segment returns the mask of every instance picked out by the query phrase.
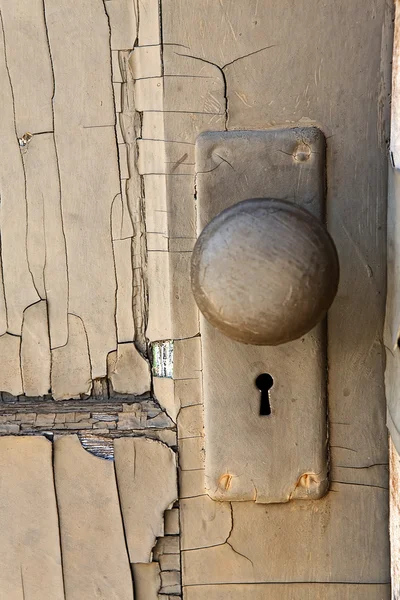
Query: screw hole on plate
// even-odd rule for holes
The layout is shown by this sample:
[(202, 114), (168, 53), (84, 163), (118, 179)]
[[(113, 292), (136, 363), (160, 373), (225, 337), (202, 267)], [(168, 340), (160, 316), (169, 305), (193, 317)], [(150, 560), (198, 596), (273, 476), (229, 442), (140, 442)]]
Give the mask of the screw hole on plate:
[(270, 396), (269, 392), (273, 386), (274, 382), (272, 376), (268, 373), (262, 373), (256, 378), (255, 383), (261, 394), (260, 405), (260, 416), (267, 416), (271, 415)]

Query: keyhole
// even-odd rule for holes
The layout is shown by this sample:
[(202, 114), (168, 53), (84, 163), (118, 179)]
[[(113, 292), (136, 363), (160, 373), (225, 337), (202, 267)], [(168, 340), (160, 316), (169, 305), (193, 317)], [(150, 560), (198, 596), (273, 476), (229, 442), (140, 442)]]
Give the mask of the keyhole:
[(255, 381), (256, 387), (260, 390), (261, 394), (260, 409), (260, 416), (267, 416), (271, 414), (271, 410), (269, 392), (273, 385), (273, 379), (271, 375), (267, 373), (262, 373), (257, 377)]

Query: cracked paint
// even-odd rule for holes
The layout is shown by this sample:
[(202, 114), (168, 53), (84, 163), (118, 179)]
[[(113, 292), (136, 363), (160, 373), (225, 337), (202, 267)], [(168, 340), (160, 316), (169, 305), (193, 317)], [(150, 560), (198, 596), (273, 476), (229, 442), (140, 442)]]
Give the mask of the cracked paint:
[[(81, 320), (89, 350), (88, 357), (93, 380), (106, 376), (106, 357), (119, 343), (136, 342), (143, 354), (147, 353), (146, 326), (147, 322), (146, 243), (144, 219), (144, 184), (135, 170), (137, 140), (140, 136), (140, 118), (132, 103), (132, 82), (127, 82), (126, 62), (137, 37), (137, 6), (133, 12), (133, 28), (128, 17), (135, 3), (129, 2), (113, 7), (91, 1), (90, 9), (93, 23), (93, 45), (83, 53), (64, 52), (64, 41), (69, 47), (68, 34), (58, 35), (59, 29), (74, 23), (74, 37), (83, 40), (86, 34), (78, 9), (72, 10), (66, 22), (64, 16), (69, 6), (68, 0), (57, 4), (52, 0), (36, 0), (23, 9), (24, 0), (18, 0), (22, 10), (13, 13), (0, 3), (3, 52), (3, 105), (3, 147), (7, 149), (9, 169), (0, 172), (0, 194), (2, 206), (1, 251), (3, 300), (0, 304), (0, 331), (21, 336), (23, 310), (41, 300), (46, 301), (50, 344), (53, 352), (66, 347), (69, 341), (68, 312)], [(26, 54), (17, 46), (5, 43), (30, 28), (36, 31), (33, 67), (27, 66)], [(65, 389), (61, 390), (58, 382), (56, 396), (66, 398), (76, 395), (76, 385), (64, 378)], [(112, 83), (115, 77), (119, 78), (120, 100), (115, 95)], [(126, 164), (122, 165), (118, 150), (125, 149)], [(13, 180), (13, 203), (8, 200)], [(51, 379), (54, 385), (56, 377), (52, 367)], [(18, 158), (15, 151), (17, 145), (21, 150)], [(41, 113), (36, 111), (39, 100)], [(115, 214), (110, 220), (112, 206)]]

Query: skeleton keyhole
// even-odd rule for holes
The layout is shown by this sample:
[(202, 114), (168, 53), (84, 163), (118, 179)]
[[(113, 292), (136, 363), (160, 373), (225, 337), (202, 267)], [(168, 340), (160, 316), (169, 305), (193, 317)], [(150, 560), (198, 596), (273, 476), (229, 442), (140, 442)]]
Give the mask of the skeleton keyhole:
[(267, 416), (271, 414), (270, 398), (269, 393), (273, 385), (273, 379), (271, 375), (267, 373), (262, 373), (256, 378), (255, 383), (261, 394), (260, 407), (260, 416)]

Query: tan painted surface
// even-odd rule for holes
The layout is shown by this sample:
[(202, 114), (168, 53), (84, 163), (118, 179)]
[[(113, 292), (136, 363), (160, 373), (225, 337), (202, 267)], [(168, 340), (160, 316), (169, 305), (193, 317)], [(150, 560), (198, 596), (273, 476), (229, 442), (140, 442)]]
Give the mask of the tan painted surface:
[(272, 584), (244, 584), (240, 585), (209, 586), (189, 587), (186, 591), (185, 600), (266, 600), (279, 600), (283, 598), (289, 600), (388, 600), (390, 596), (390, 585), (350, 585), (332, 584), (328, 586), (321, 584), (302, 584), (282, 585)]
[(95, 597), (105, 598), (110, 597), (126, 600), (133, 599), (133, 591), (128, 557), (124, 540), (123, 527), (114, 468), (113, 463), (91, 455), (84, 450), (76, 436), (65, 436), (55, 441), (54, 448), (54, 476), (59, 514), (62, 556), (66, 596), (67, 600)]
[(164, 512), (171, 507), (178, 496), (176, 478), (176, 465), (174, 452), (165, 445), (159, 442), (142, 438), (138, 439), (121, 439), (115, 440), (115, 465), (121, 504), (121, 510), (124, 518), (126, 539), (131, 563), (147, 563), (151, 562), (153, 548), (156, 542), (156, 538), (164, 536)]
[[(159, 1), (91, 0), (81, 5), (71, 0), (16, 0), (12, 7), (0, 0), (0, 190), (1, 200), (0, 327), (0, 386), (4, 408), (0, 415), (0, 443), (13, 449), (0, 455), (4, 525), (17, 531), (4, 542), (6, 570), (0, 586), (18, 598), (63, 598), (60, 560), (68, 599), (91, 595), (98, 582), (104, 599), (110, 600), (110, 587), (103, 575), (109, 570), (115, 597), (131, 598), (136, 573), (139, 596), (181, 597), (181, 578), (186, 599), (266, 597), (386, 599), (389, 593), (387, 459), (383, 379), (382, 324), (384, 315), (386, 158), (392, 4), (375, 0), (333, 3), (324, 0), (223, 2), (164, 0)], [(327, 139), (327, 222), (338, 248), (342, 274), (338, 297), (329, 315), (329, 401), (331, 488), (325, 499), (262, 507), (251, 502), (215, 503), (204, 492), (203, 364), (198, 312), (190, 290), (190, 256), (196, 237), (194, 142), (202, 131), (319, 126)], [(146, 444), (163, 443), (179, 449), (180, 535), (176, 515), (163, 534), (162, 511), (173, 502), (175, 486), (172, 451), (162, 445), (171, 460), (159, 477), (164, 489), (149, 486), (162, 462), (150, 457), (136, 478), (131, 475), (133, 452), (137, 439)], [(153, 384), (149, 366), (150, 341), (175, 340), (173, 378)], [(146, 544), (133, 540), (150, 564), (130, 563), (125, 535), (129, 531), (144, 528)], [(123, 501), (112, 462), (116, 438), (127, 476)], [(59, 530), (49, 443), (41, 434), (61, 436), (55, 443)], [(51, 353), (51, 397), (27, 399), (26, 394), (43, 393), (48, 383), (48, 347)], [(135, 497), (134, 478), (146, 493), (127, 509), (126, 498)], [(26, 543), (24, 536), (34, 522), (40, 533)], [(46, 348), (37, 370), (35, 348)], [(21, 575), (19, 553), (29, 552)], [(28, 322), (36, 311), (40, 315), (31, 329)], [(47, 345), (42, 336), (48, 319)]]
[[(162, 139), (181, 139), (179, 131), (191, 131), (190, 142), (219, 119), (219, 129), (257, 129), (314, 125), (322, 129), (327, 139), (327, 225), (337, 245), (342, 272), (338, 295), (328, 317), (329, 407), (331, 474), (331, 490), (323, 500), (264, 507), (242, 502), (232, 503), (233, 525), (228, 538), (222, 523), (218, 545), (207, 543), (207, 537), (217, 539), (218, 524), (214, 528), (197, 506), (204, 489), (204, 440), (200, 427), (193, 439), (180, 439), (181, 494), (185, 499), (185, 516), (182, 520), (183, 539), (194, 541), (183, 553), (183, 583), (188, 594), (195, 585), (217, 584), (218, 594), (226, 583), (326, 582), (323, 595), (332, 583), (389, 583), (387, 512), (387, 440), (383, 386), (382, 332), (384, 311), (385, 255), (386, 150), (392, 15), (389, 3), (343, 3), (340, 8), (328, 2), (274, 3), (188, 3), (163, 1), (164, 69), (171, 76), (164, 90), (164, 111), (170, 111), (172, 98), (180, 91), (173, 113), (164, 112)], [(167, 164), (172, 160), (180, 171), (166, 175), (167, 199), (173, 216), (171, 228), (186, 220), (183, 210), (175, 214), (177, 182), (188, 181), (183, 151), (179, 165), (176, 156), (165, 146)], [(172, 321), (181, 326), (176, 335), (192, 337), (187, 319), (183, 327), (178, 315), (184, 313), (188, 295), (171, 296)], [(197, 85), (190, 77), (178, 78), (183, 72), (197, 78), (212, 71), (221, 82), (220, 87), (205, 77), (201, 90), (193, 99), (191, 91)], [(221, 393), (229, 382), (229, 370), (238, 363), (227, 359), (220, 380)], [(199, 529), (203, 534), (202, 548), (196, 548)], [(379, 598), (380, 588), (371, 588), (371, 597)], [(219, 403), (218, 390), (213, 391), (214, 402)], [(180, 70), (183, 64), (192, 66), (186, 71)], [(146, 110), (155, 110), (151, 100)], [(188, 118), (193, 125), (191, 130), (186, 126)], [(281, 444), (289, 443), (282, 435)]]
[(0, 523), (2, 534), (2, 541), (0, 545), (0, 577), (1, 595), (8, 600), (19, 600), (23, 598), (64, 600), (64, 590), (60, 546), (56, 497), (54, 488), (52, 462), (52, 444), (44, 438), (32, 437), (1, 437), (0, 442)]

